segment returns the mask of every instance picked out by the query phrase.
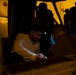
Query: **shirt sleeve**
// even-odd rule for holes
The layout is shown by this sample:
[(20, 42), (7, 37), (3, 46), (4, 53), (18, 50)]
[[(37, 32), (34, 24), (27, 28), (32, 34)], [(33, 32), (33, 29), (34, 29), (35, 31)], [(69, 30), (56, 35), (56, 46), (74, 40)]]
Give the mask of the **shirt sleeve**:
[(28, 59), (34, 61), (36, 57), (36, 54), (32, 52), (28, 49), (23, 46), (24, 40), (22, 35), (18, 35), (16, 38), (13, 49), (17, 54), (21, 55), (24, 59)]

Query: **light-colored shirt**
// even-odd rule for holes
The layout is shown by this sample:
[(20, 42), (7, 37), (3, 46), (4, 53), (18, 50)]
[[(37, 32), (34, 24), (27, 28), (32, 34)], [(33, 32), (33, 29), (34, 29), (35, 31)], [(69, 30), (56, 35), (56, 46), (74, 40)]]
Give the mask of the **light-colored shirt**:
[(38, 42), (34, 44), (33, 44), (31, 40), (29, 39), (28, 34), (19, 33), (16, 37), (13, 47), (13, 51), (20, 55), (24, 58), (25, 61), (30, 60), (34, 61), (36, 57), (36, 54), (40, 52), (40, 46), (39, 42)]

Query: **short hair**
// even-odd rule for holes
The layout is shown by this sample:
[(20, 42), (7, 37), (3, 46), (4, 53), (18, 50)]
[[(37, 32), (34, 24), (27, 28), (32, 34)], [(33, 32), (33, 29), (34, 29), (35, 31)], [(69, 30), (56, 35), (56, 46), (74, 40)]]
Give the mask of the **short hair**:
[(46, 4), (43, 2), (39, 4), (39, 9), (47, 9), (47, 4)]
[(62, 32), (66, 33), (65, 28), (63, 25), (54, 25), (51, 31), (52, 34), (61, 33)]

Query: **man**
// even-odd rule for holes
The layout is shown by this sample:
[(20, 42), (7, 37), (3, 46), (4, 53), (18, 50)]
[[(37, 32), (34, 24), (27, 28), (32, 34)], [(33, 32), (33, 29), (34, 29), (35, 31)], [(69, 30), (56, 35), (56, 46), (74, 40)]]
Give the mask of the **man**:
[(51, 34), (53, 37), (55, 41), (54, 47), (53, 45), (51, 48), (50, 47), (47, 54), (48, 56), (48, 58), (55, 57), (59, 57), (67, 55), (76, 54), (76, 46), (75, 42), (76, 44), (76, 40), (75, 36), (68, 35), (65, 30), (61, 25), (57, 25), (59, 26), (54, 26), (54, 29), (52, 30), (52, 34)]
[(37, 23), (42, 27), (44, 31), (49, 31), (49, 28), (51, 31), (51, 29), (54, 24), (54, 19), (52, 11), (47, 8), (47, 4), (43, 2), (42, 3), (41, 2), (37, 8), (36, 17), (37, 15)]
[(39, 26), (35, 25), (31, 26), (28, 33), (27, 34), (25, 33), (19, 33), (16, 37), (13, 47), (13, 52), (15, 52), (20, 55), (22, 56), (25, 61), (29, 61), (32, 60), (30, 61), (40, 60), (48, 58), (47, 57), (41, 53), (40, 52), (40, 45), (38, 41), (40, 38), (41, 34), (41, 30)]

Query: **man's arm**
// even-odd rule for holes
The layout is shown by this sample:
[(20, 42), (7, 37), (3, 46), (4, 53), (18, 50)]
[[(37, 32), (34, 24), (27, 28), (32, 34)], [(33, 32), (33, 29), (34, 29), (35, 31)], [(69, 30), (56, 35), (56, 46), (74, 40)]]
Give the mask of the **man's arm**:
[(35, 61), (35, 59), (38, 59), (36, 58), (41, 59), (43, 58), (41, 55), (37, 54), (34, 53), (30, 51), (30, 50), (23, 46), (24, 40), (24, 39), (23, 35), (18, 35), (16, 38), (13, 49), (14, 49), (15, 52), (20, 55), (25, 59), (29, 59), (30, 60)]

